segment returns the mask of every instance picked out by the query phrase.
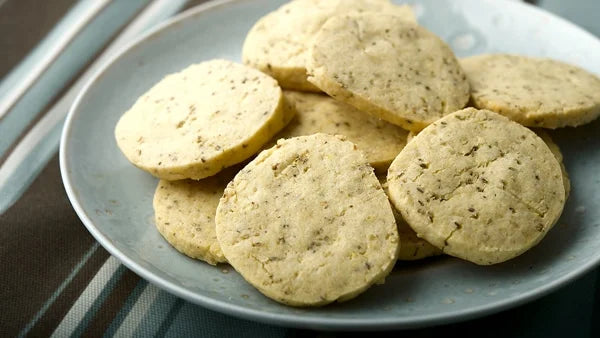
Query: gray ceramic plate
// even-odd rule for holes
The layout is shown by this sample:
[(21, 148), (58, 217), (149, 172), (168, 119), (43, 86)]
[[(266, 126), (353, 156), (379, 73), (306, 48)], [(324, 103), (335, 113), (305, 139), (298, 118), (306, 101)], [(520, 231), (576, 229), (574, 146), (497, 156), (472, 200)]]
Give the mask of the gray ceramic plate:
[[(246, 32), (259, 17), (280, 5), (282, 1), (264, 0), (216, 1), (184, 13), (146, 35), (126, 49), (99, 73), (80, 95), (71, 109), (62, 137), (60, 160), (64, 183), (73, 205), (86, 227), (105, 248), (142, 277), (183, 298), (214, 310), (249, 319), (288, 326), (334, 329), (408, 328), (458, 321), (499, 311), (539, 297), (576, 278), (596, 265), (600, 257), (600, 121), (575, 129), (564, 129), (552, 133), (564, 152), (566, 165), (573, 181), (573, 191), (560, 222), (538, 246), (517, 259), (493, 267), (481, 267), (455, 259), (446, 257), (408, 264), (399, 263), (384, 285), (374, 287), (350, 302), (314, 309), (297, 309), (280, 305), (264, 297), (226, 265), (214, 267), (186, 258), (170, 247), (155, 229), (153, 222), (152, 199), (157, 180), (129, 164), (117, 148), (113, 135), (113, 129), (120, 115), (132, 105), (134, 100), (165, 75), (179, 70), (192, 63), (214, 58), (240, 60), (240, 52)], [(414, 5), (420, 23), (447, 40), (459, 56), (488, 52), (508, 52), (551, 57), (574, 63), (600, 75), (600, 42), (588, 33), (554, 16), (518, 2), (495, 0), (423, 0)]]

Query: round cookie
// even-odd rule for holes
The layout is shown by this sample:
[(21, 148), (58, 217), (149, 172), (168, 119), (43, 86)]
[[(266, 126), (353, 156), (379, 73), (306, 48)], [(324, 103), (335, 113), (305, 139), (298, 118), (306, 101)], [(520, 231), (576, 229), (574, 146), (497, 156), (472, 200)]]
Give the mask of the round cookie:
[(565, 202), (565, 196), (560, 165), (546, 144), (532, 131), (493, 112), (468, 108), (446, 116), (423, 130), (408, 144), (393, 162), (388, 172), (389, 197), (407, 222), (419, 236), (448, 254), (482, 265), (499, 263), (518, 256), (539, 242), (560, 216)]
[(405, 145), (408, 132), (399, 127), (360, 111), (351, 106), (324, 95), (290, 91), (284, 91), (284, 95), (288, 102), (296, 108), (296, 113), (292, 121), (273, 139), (286, 138), (314, 134), (319, 132), (334, 135), (344, 135), (364, 152), (369, 162), (377, 172), (385, 172), (392, 161)]
[(215, 224), (215, 214), (220, 199), (226, 186), (238, 171), (233, 168), (229, 168), (214, 176), (197, 181), (191, 180), (170, 181), (160, 180), (154, 195), (153, 204), (156, 227), (163, 237), (175, 248), (182, 253), (192, 258), (199, 259), (213, 265), (226, 261), (216, 237)]
[(373, 284), (379, 282), (391, 271), (398, 254), (398, 233), (390, 204), (362, 151), (343, 137), (324, 134), (316, 134), (277, 141), (277, 145), (262, 152), (241, 171), (227, 187), (217, 209), (216, 220), (217, 237), (227, 260), (246, 280), (267, 296), (281, 303), (296, 306), (316, 306), (353, 298)]
[(580, 68), (556, 60), (504, 54), (474, 56), (462, 59), (461, 63), (471, 84), (473, 104), (477, 107), (491, 110), (506, 116), (515, 121), (527, 126), (554, 128), (569, 126), (578, 126), (589, 122), (600, 116), (600, 78)]
[[(410, 227), (402, 217), (399, 211), (392, 205), (392, 209), (397, 226), (400, 240), (400, 249), (398, 257), (398, 260), (403, 261), (412, 261), (434, 256), (441, 255), (442, 251), (429, 243), (423, 239), (418, 237), (416, 233)], [(385, 177), (378, 177), (384, 191), (389, 195), (388, 186)]]
[(283, 88), (305, 91), (321, 91), (307, 80), (306, 65), (309, 46), (314, 37), (326, 20), (336, 14), (365, 11), (370, 11), (394, 13), (408, 20), (415, 21), (414, 16), (409, 6), (397, 6), (392, 4), (387, 0), (296, 0), (288, 3), (260, 19), (249, 32), (244, 43), (242, 54), (243, 62), (260, 70), (276, 78)]
[(424, 28), (393, 15), (369, 13), (354, 15), (339, 15), (327, 21), (315, 38), (308, 62), (309, 81), (336, 99), (350, 104), (361, 110), (412, 131), (418, 131), (441, 117), (464, 107), (469, 99), (469, 84), (463, 71), (450, 48), (439, 38)]
[(533, 131), (544, 141), (550, 150), (557, 160), (560, 165), (562, 174), (563, 185), (565, 190), (565, 201), (569, 198), (571, 186), (569, 176), (567, 172), (564, 164), (563, 157), (562, 153), (558, 145), (555, 143), (547, 132), (541, 129), (534, 129)]
[(179, 73), (168, 75), (138, 99), (132, 107), (120, 119), (115, 129), (115, 136), (119, 147), (128, 160), (138, 167), (162, 179), (175, 180), (188, 178), (199, 179), (214, 175), (222, 169), (247, 159), (290, 121), (292, 111), (284, 108), (286, 104), (280, 88), (274, 79), (250, 67), (223, 60), (213, 60), (190, 66)]

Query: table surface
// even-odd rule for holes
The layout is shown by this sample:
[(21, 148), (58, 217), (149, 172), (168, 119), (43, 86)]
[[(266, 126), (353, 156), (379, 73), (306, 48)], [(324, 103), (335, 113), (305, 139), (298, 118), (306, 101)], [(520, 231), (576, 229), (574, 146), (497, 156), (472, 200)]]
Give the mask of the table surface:
[[(363, 335), (359, 333), (323, 332), (276, 327), (242, 320), (211, 311), (178, 298), (146, 282), (109, 255), (89, 234), (73, 210), (65, 194), (60, 175), (56, 153), (36, 177), (15, 204), (0, 215), (0, 336), (26, 335), (33, 336), (65, 335), (186, 336), (327, 337)], [(557, 291), (529, 304), (479, 319), (455, 324), (402, 332), (412, 337), (423, 337), (464, 333), (475, 329), (492, 337), (520, 336), (527, 337), (569, 336), (574, 337), (600, 337), (600, 278), (596, 269)], [(34, 0), (0, 0), (0, 57), (0, 79), (16, 66), (74, 4), (76, 0), (56, 0), (45, 2)], [(600, 24), (588, 13), (597, 13), (600, 9), (599, 0), (572, 0), (567, 7), (564, 1), (544, 0), (540, 5), (579, 24), (600, 36)], [(6, 159), (7, 154), (0, 154), (0, 169)], [(203, 1), (189, 1), (187, 8)], [(386, 332), (391, 335), (399, 332)]]

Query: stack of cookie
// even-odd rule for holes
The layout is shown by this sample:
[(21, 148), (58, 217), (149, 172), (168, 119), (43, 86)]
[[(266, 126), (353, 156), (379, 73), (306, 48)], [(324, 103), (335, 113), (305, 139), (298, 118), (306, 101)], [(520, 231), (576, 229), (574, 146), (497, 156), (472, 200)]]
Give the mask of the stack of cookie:
[(496, 264), (514, 258), (538, 243), (559, 219), (571, 186), (558, 148), (545, 132), (528, 127), (552, 128), (582, 125), (600, 116), (600, 79), (582, 69), (556, 61), (511, 55), (484, 55), (459, 60), (441, 39), (417, 24), (409, 6), (395, 6), (387, 0), (294, 0), (259, 20), (249, 32), (243, 47), (243, 65), (223, 60), (206, 61), (166, 77), (146, 93), (123, 116), (115, 128), (117, 143), (129, 162), (161, 179), (154, 195), (155, 225), (166, 240), (182, 253), (210, 264), (228, 263), (263, 294), (279, 302), (295, 306), (314, 306), (350, 299), (387, 277), (397, 260), (415, 260), (443, 253), (482, 265)]

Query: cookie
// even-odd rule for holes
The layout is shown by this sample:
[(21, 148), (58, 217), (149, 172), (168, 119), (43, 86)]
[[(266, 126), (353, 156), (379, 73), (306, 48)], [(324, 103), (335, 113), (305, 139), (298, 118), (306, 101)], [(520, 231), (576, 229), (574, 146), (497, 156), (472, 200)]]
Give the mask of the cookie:
[(541, 129), (534, 129), (533, 131), (543, 140), (557, 160), (561, 168), (563, 184), (565, 192), (565, 200), (567, 200), (570, 194), (570, 190), (571, 186), (569, 176), (567, 172), (564, 164), (563, 157), (562, 153), (559, 147), (552, 139), (548, 133)]
[(415, 132), (409, 132), (407, 136), (407, 142), (409, 142), (419, 133)]
[(339, 15), (328, 20), (317, 35), (311, 49), (308, 64), (309, 81), (336, 99), (350, 104), (359, 109), (411, 131), (418, 131), (441, 117), (464, 107), (469, 98), (469, 84), (463, 71), (450, 48), (439, 38), (424, 28), (393, 15), (368, 13), (354, 15)]
[[(397, 226), (400, 240), (400, 248), (398, 260), (405, 261), (412, 261), (434, 256), (441, 255), (442, 251), (429, 243), (423, 239), (418, 237), (416, 233), (410, 227), (402, 217), (401, 213), (392, 206), (392, 209)], [(385, 176), (377, 176), (385, 193), (389, 195), (388, 188)]]
[(565, 202), (565, 193), (560, 165), (544, 141), (532, 131), (500, 115), (490, 111), (468, 108), (446, 116), (423, 130), (405, 147), (391, 165), (387, 175), (390, 199), (414, 231), (421, 237), (448, 254), (482, 265), (499, 263), (518, 256), (539, 242), (560, 216)]
[(321, 91), (307, 80), (306, 65), (309, 46), (314, 37), (326, 20), (332, 16), (338, 14), (365, 11), (395, 13), (407, 20), (416, 21), (409, 6), (395, 6), (387, 0), (296, 0), (288, 3), (260, 19), (249, 32), (243, 45), (242, 58), (244, 63), (260, 70), (276, 78), (283, 88), (305, 91)]
[(550, 59), (504, 54), (492, 54), (469, 57), (461, 60), (461, 64), (466, 72), (472, 88), (472, 101), (475, 107), (491, 110), (506, 116), (522, 125), (555, 129), (567, 126), (578, 126), (596, 119), (600, 114), (600, 78), (578, 67)]
[(236, 175), (226, 189), (217, 209), (216, 226), (218, 240), (229, 263), (250, 283), (267, 296), (281, 303), (296, 306), (316, 306), (353, 298), (375, 283), (380, 281), (391, 271), (398, 254), (398, 234), (390, 204), (362, 151), (342, 136), (315, 134), (278, 141), (277, 145), (262, 152)]
[(215, 224), (215, 213), (220, 199), (226, 186), (237, 172), (238, 166), (225, 170), (214, 176), (197, 181), (191, 180), (168, 181), (160, 179), (154, 195), (153, 204), (156, 226), (161, 235), (176, 249), (189, 257), (201, 260), (213, 265), (226, 261), (216, 237)]
[[(559, 147), (553, 141), (548, 133), (543, 130), (538, 128), (533, 130), (546, 144), (549, 148), (559, 163), (561, 167), (563, 183), (565, 190), (565, 200), (569, 198), (570, 192), (570, 180), (563, 161), (563, 156), (561, 152)], [(407, 136), (407, 142), (410, 142), (417, 134), (413, 132), (409, 132)]]
[(224, 60), (212, 60), (191, 66), (178, 73), (168, 75), (138, 99), (132, 107), (120, 119), (115, 129), (115, 135), (118, 146), (130, 162), (153, 175), (166, 180), (199, 179), (214, 175), (224, 168), (243, 161), (255, 153), (265, 143), (291, 120), (291, 111), (285, 108), (286, 104), (276, 80), (252, 68)]
[(301, 92), (284, 91), (284, 95), (288, 102), (296, 107), (296, 114), (292, 121), (273, 139), (286, 138), (314, 134), (320, 132), (333, 135), (344, 135), (364, 152), (370, 164), (379, 172), (385, 172), (391, 163), (406, 143), (407, 132), (399, 127), (357, 110), (353, 107), (324, 95)]

